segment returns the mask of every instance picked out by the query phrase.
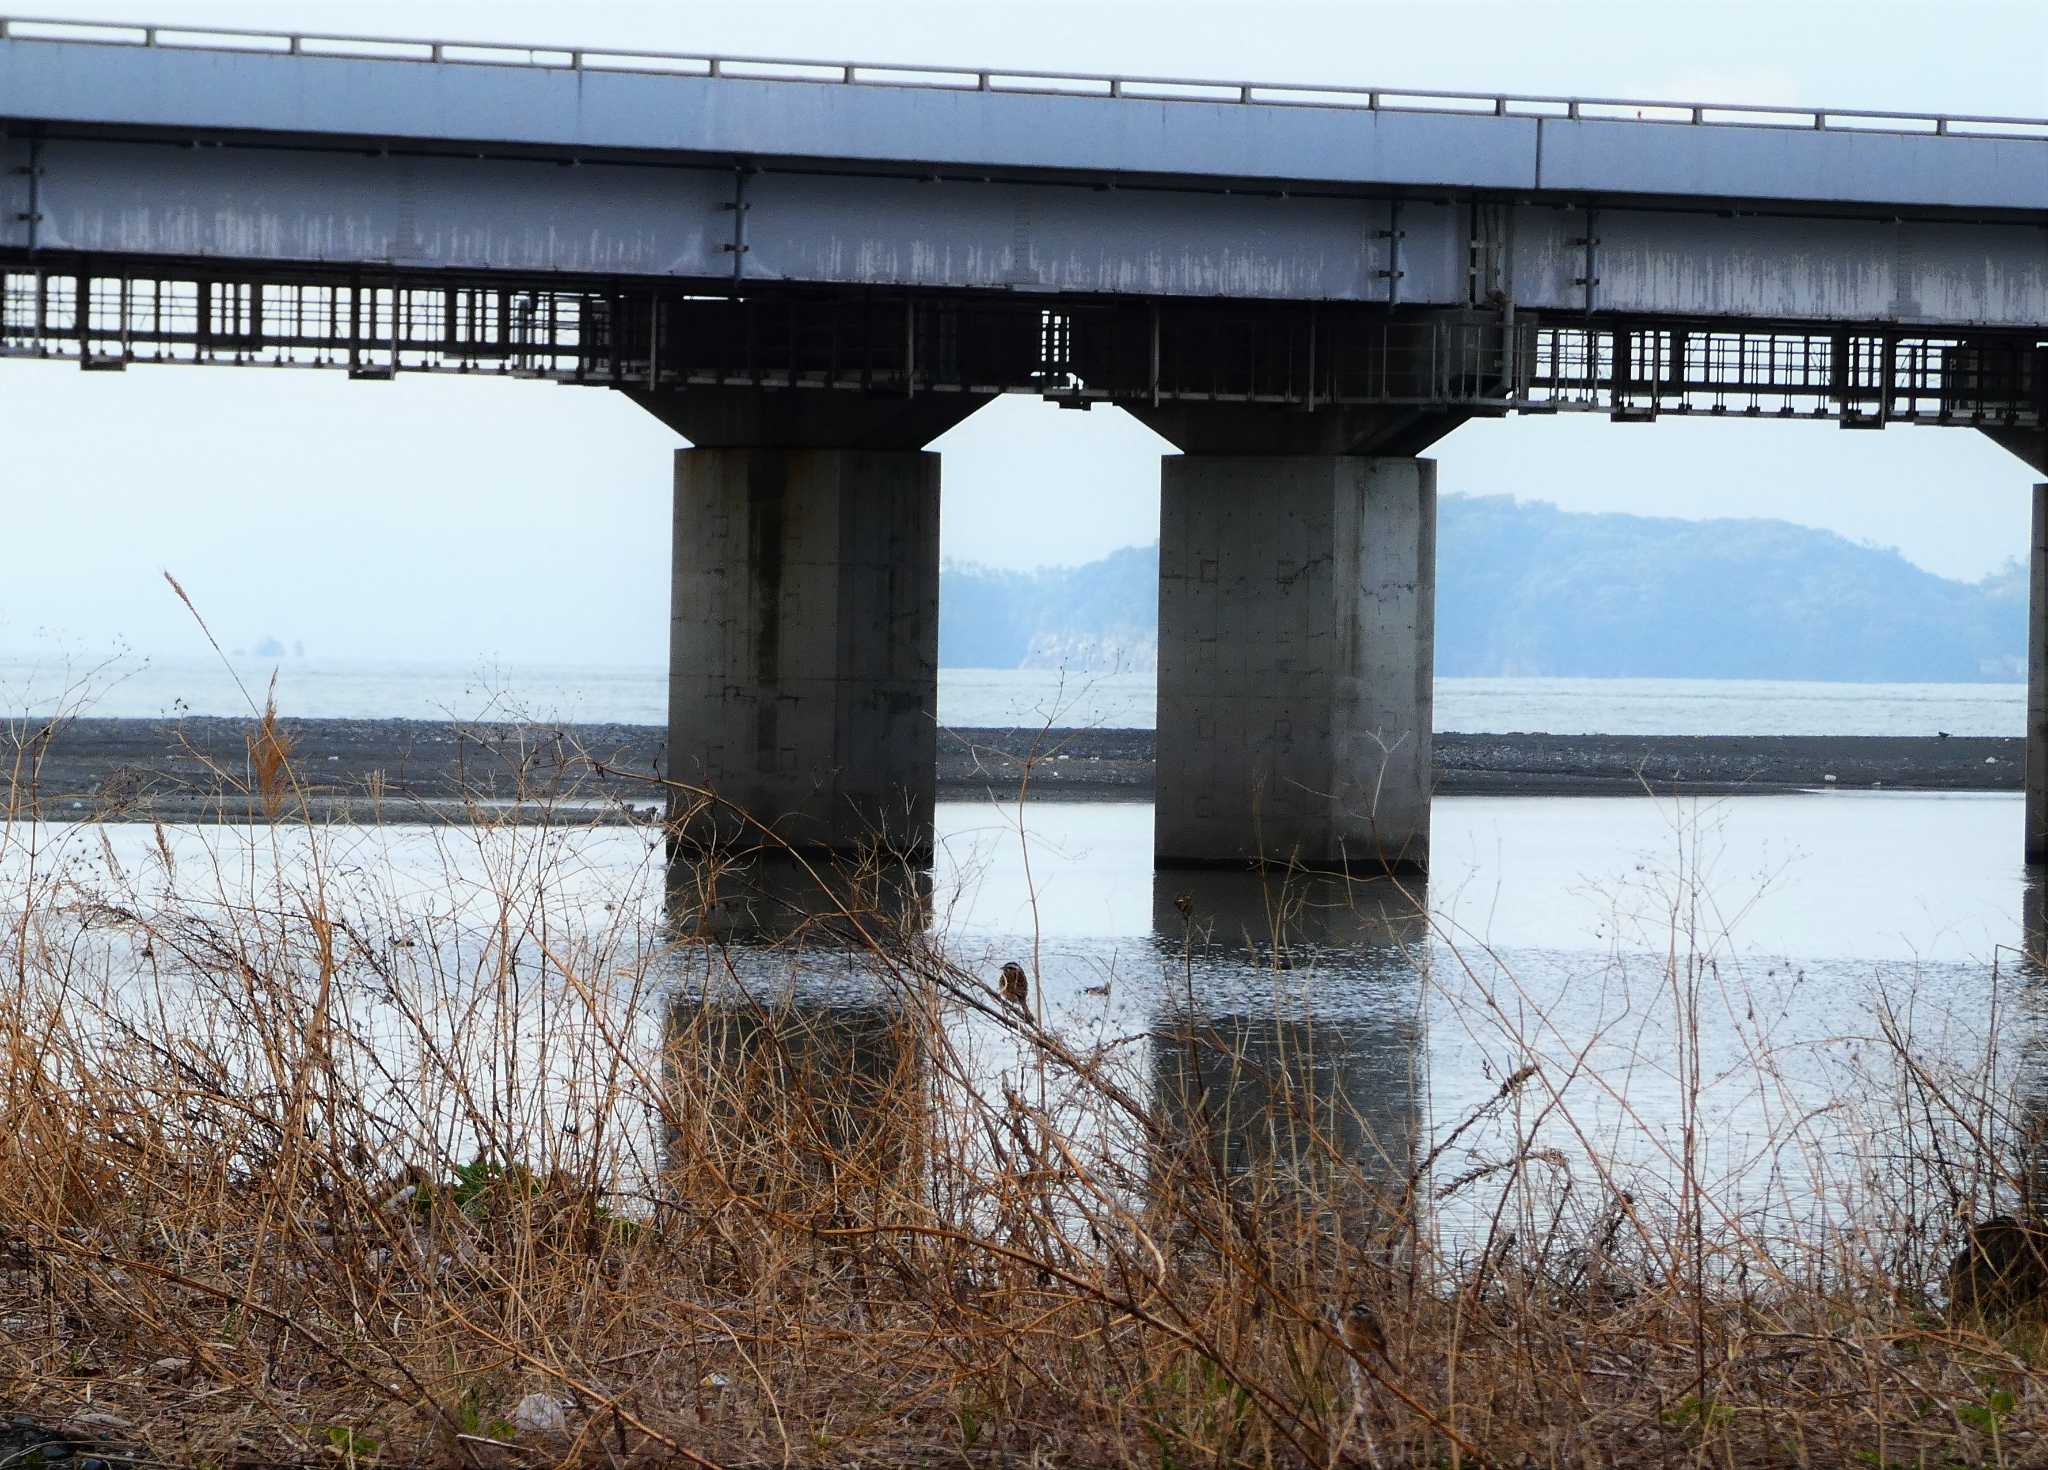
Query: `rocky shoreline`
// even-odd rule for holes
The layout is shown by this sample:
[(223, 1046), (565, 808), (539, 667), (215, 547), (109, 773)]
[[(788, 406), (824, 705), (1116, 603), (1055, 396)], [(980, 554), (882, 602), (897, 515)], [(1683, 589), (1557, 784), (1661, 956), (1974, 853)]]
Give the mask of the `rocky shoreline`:
[[(325, 719), (284, 721), (295, 785), (282, 796), (281, 808), (324, 816), (405, 820), (420, 814), (518, 813), (570, 806), (581, 818), (623, 820), (658, 808), (665, 732), (657, 727), (610, 724), (553, 726)], [(2024, 741), (2018, 738), (1653, 736), (1440, 733), (1434, 739), (1436, 790), (1441, 794), (1533, 795), (1758, 792), (1813, 789), (2020, 790), (2024, 779)], [(0, 795), (12, 792), (11, 811), (54, 819), (244, 820), (267, 811), (250, 778), (248, 721), (195, 717), (179, 720), (76, 718), (50, 729), (8, 720), (0, 747)], [(1154, 734), (1144, 729), (947, 729), (939, 731), (938, 783), (941, 797), (1029, 795), (1049, 799), (1148, 799), (1152, 791)]]

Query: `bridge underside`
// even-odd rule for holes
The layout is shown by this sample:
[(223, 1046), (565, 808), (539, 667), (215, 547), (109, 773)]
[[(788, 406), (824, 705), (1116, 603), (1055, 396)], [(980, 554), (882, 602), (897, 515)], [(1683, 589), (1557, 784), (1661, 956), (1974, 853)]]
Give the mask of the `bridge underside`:
[(468, 273), (269, 266), (259, 270), (102, 255), (0, 253), (0, 356), (60, 359), (101, 371), (150, 362), (325, 368), (374, 379), (412, 371), (538, 378), (658, 395), (711, 387), (908, 397), (1029, 393), (1082, 405), (1269, 404), (1298, 411), (1378, 405), (1469, 414), (1596, 412), (1631, 421), (1671, 415), (1828, 418), (1856, 428), (1898, 423), (1959, 425), (2026, 434), (2048, 425), (2048, 377), (2040, 331), (1984, 328), (1946, 332), (1882, 321), (1864, 323), (1535, 313), (1504, 308), (1060, 297), (843, 287), (684, 285), (623, 278), (581, 282)]

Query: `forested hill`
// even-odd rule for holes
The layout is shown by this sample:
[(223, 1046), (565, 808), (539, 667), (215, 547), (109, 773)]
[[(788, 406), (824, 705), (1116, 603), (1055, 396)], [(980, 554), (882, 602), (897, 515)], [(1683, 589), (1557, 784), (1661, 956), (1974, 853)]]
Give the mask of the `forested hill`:
[[(1444, 675), (1711, 677), (1927, 682), (2024, 678), (2027, 578), (2018, 564), (1979, 584), (1950, 581), (1915, 567), (1894, 551), (1860, 545), (1833, 534), (1769, 520), (1686, 521), (1615, 514), (1575, 514), (1511, 497), (1447, 497), (1439, 502), (1436, 668)], [(948, 565), (942, 576), (940, 657), (950, 667), (1053, 665), (1095, 669), (1151, 667), (1156, 647), (1156, 547), (1128, 548), (1085, 566), (1021, 573)]]

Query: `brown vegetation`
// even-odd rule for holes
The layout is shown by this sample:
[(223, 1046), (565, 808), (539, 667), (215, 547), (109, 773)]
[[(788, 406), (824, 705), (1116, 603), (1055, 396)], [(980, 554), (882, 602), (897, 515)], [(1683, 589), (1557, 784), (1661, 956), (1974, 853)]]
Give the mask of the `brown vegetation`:
[[(1208, 1030), (1190, 1009), (1133, 1047), (1063, 1037), (999, 980), (958, 970), (929, 936), (920, 904), (794, 869), (800, 919), (772, 944), (745, 947), (693, 926), (718, 866), (686, 872), (659, 943), (644, 931), (658, 893), (589, 888), (548, 825), (442, 831), (445, 892), (402, 892), (350, 834), (284, 823), (196, 849), (157, 827), (147, 857), (50, 865), (48, 828), (0, 828), (0, 1402), (69, 1433), (181, 1464), (1061, 1463), (1142, 1466), (2038, 1463), (2043, 1452), (2042, 1281), (2023, 1133), (1985, 1071), (1942, 1073), (1892, 1030), (1898, 1096), (1882, 1104), (1858, 1199), (1815, 1234), (1767, 1234), (1710, 1193), (1689, 1114), (1664, 1197), (1566, 1183), (1537, 1129), (1570, 1123), (1567, 1082), (1531, 1058), (1472, 1116), (1433, 1120), (1423, 1143), (1392, 1137), (1282, 1052)], [(808, 947), (854, 978), (825, 1000), (790, 991), (791, 956)], [(289, 793), (289, 750), (261, 737), (250, 742), (259, 789)], [(1696, 1044), (1700, 999), (1675, 951), (1670, 994)], [(1506, 1140), (1483, 1166), (1446, 1167), (1474, 1128)]]

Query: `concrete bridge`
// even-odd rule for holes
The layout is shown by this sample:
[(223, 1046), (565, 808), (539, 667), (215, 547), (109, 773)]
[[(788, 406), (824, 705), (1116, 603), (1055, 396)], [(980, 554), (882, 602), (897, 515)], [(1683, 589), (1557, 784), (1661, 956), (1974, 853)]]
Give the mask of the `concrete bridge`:
[[(1164, 865), (1278, 858), (1370, 868), (1428, 860), (1435, 482), (1423, 449), (1471, 416), (1595, 411), (1626, 422), (1682, 413), (1976, 427), (2048, 474), (2048, 121), (648, 55), (0, 20), (0, 352), (114, 370), (142, 361), (331, 367), (372, 379), (412, 370), (544, 377), (625, 391), (696, 446), (677, 453), (670, 755), (676, 777), (707, 782), (813, 848), (928, 843), (933, 787), (939, 458), (922, 447), (1000, 392), (1125, 407), (1186, 452), (1163, 464), (1156, 857)], [(2048, 487), (2036, 487), (2026, 855), (2048, 861)]]

